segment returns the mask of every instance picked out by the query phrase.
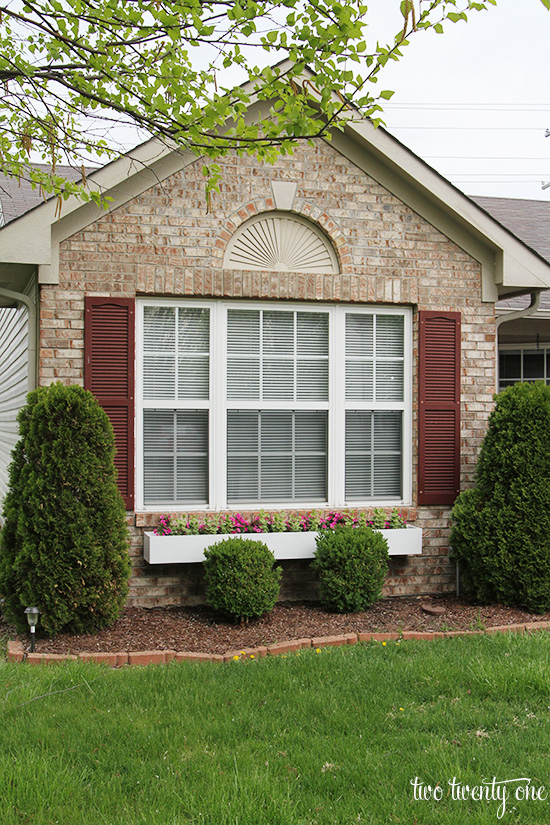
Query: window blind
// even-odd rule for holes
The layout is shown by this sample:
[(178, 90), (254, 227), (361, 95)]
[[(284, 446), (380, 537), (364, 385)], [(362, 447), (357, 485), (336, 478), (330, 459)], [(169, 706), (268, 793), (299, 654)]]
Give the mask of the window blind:
[(229, 309), (227, 331), (227, 394), (229, 399), (253, 400), (328, 401), (329, 351), (329, 326), (327, 313), (296, 312), (259, 310), (237, 310)]
[(148, 305), (144, 311), (143, 352), (143, 386), (145, 399), (209, 399), (209, 313), (208, 309), (153, 307)]
[(144, 501), (146, 505), (185, 502), (208, 503), (208, 410), (169, 410), (147, 409), (144, 412), (143, 442), (144, 448)]
[(298, 501), (327, 501), (327, 429), (328, 415), (326, 411), (297, 411), (229, 410), (227, 417), (227, 482), (229, 503), (293, 500)]
[(345, 487), (346, 499), (351, 500), (375, 499), (401, 497), (402, 493), (402, 413), (398, 411), (346, 411), (345, 449), (346, 453), (345, 476)]
[(404, 318), (399, 315), (370, 315), (355, 313), (346, 313), (346, 398), (351, 400), (374, 401), (402, 401), (404, 396)]

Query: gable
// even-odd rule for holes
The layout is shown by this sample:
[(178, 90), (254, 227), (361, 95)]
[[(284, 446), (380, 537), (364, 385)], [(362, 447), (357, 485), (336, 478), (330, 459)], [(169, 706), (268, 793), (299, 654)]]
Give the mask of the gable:
[[(474, 258), (482, 267), (483, 300), (491, 302), (512, 292), (550, 288), (550, 267), (535, 253), (432, 169), (381, 128), (375, 129), (369, 122), (360, 120), (346, 126), (344, 132), (334, 131), (332, 142), (339, 152), (396, 197)], [(91, 204), (83, 205), (71, 197), (63, 206), (63, 217), (57, 222), (54, 203), (47, 203), (0, 230), (0, 280), (17, 290), (34, 268), (38, 268), (39, 283), (58, 283), (58, 244), (99, 218), (101, 211)], [(176, 171), (197, 163), (191, 154), (174, 151), (154, 139), (90, 175), (89, 184), (112, 197), (110, 209), (114, 210), (146, 190), (154, 181), (163, 181)], [(254, 167), (254, 158), (242, 159), (245, 166)]]
[[(219, 295), (232, 294), (235, 282), (250, 282), (249, 295), (272, 297), (313, 297), (324, 299), (401, 301), (408, 303), (427, 303), (430, 284), (415, 286), (420, 275), (430, 272), (431, 286), (445, 285), (458, 269), (472, 295), (481, 295), (480, 264), (371, 177), (323, 140), (312, 146), (299, 146), (292, 157), (279, 158), (273, 166), (256, 164), (252, 159), (229, 159), (221, 163), (222, 175), (221, 192), (212, 194), (210, 212), (206, 206), (202, 160), (195, 161), (60, 243), (60, 284), (78, 261), (82, 281), (97, 284), (94, 274), (100, 267), (104, 278), (120, 282), (122, 295), (125, 283), (135, 281), (137, 293)], [(283, 213), (297, 218), (327, 239), (338, 259), (338, 272), (326, 273), (314, 269), (289, 271), (274, 295), (272, 288), (266, 289), (258, 268), (230, 262), (232, 242), (252, 222), (280, 215), (274, 190), (279, 182), (293, 183), (296, 191), (289, 211)], [(297, 283), (305, 278), (306, 290)]]

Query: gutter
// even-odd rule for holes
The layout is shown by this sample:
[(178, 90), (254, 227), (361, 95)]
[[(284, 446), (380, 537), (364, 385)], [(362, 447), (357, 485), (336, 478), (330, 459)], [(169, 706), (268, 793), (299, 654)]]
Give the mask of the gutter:
[(4, 297), (14, 301), (19, 305), (26, 306), (28, 313), (28, 390), (30, 392), (36, 388), (37, 356), (37, 312), (35, 303), (25, 294), (16, 292), (0, 287), (0, 297)]

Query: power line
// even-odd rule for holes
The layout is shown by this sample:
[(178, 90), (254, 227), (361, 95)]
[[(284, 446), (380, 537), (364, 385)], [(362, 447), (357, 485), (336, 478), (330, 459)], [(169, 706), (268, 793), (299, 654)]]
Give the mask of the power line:
[(491, 111), (550, 111), (550, 104), (485, 104), (481, 103), (477, 104), (437, 104), (439, 103), (422, 104), (410, 103), (412, 104), (384, 102), (384, 108), (405, 109), (439, 109), (455, 111), (476, 110), (480, 108)]
[(422, 155), (423, 158), (438, 159), (482, 160), (512, 160), (516, 162), (521, 161), (549, 161), (550, 159), (548, 156), (537, 158), (523, 158), (516, 156), (463, 156), (449, 155), (445, 156), (441, 155), (437, 156), (429, 155)]
[(455, 131), (459, 130), (478, 131), (536, 131), (538, 132), (543, 131), (543, 127), (481, 127), (459, 126), (429, 126), (431, 125), (421, 126), (416, 125), (410, 126), (390, 125), (387, 127), (390, 131), (396, 129), (418, 129), (431, 130), (451, 130)]
[(474, 176), (479, 175), (483, 175), (487, 177), (497, 177), (503, 174), (511, 178), (517, 177), (522, 178), (537, 178), (550, 177), (550, 174), (546, 173), (510, 173), (506, 172), (502, 173), (492, 173), (484, 171), (479, 173), (469, 172), (441, 173), (443, 176), (456, 178), (465, 175), (469, 175)]

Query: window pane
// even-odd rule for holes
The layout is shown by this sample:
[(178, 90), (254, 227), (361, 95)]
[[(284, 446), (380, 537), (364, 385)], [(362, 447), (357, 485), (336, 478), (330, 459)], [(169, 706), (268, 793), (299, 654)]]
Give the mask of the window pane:
[(146, 505), (163, 504), (208, 503), (208, 410), (144, 410), (144, 501)]
[(227, 341), (228, 352), (232, 354), (235, 353), (247, 355), (259, 355), (260, 349), (260, 315), (259, 311), (247, 310), (239, 310), (229, 309), (227, 315), (228, 322)]
[(404, 354), (404, 320), (403, 316), (397, 315), (376, 315), (376, 354), (377, 358), (397, 357), (402, 358)]
[(394, 498), (401, 497), (401, 459), (400, 455), (374, 455), (374, 468), (373, 485), (375, 498)]
[(257, 455), (233, 455), (228, 457), (227, 475), (228, 495), (228, 502), (232, 503), (256, 501), (259, 499), (259, 460)]
[(373, 362), (362, 360), (351, 361), (347, 360), (346, 365), (346, 398), (349, 400), (357, 400), (370, 401), (374, 400), (373, 371)]
[(262, 379), (263, 399), (290, 400), (294, 400), (294, 361), (286, 359), (270, 359), (266, 358), (263, 363), (263, 375)]
[(178, 398), (209, 399), (209, 311), (205, 309), (195, 309), (179, 308), (178, 313)]
[(294, 332), (295, 312), (268, 311), (263, 311), (263, 350), (265, 354), (288, 355), (293, 356), (295, 351)]
[(530, 352), (524, 351), (523, 356), (523, 379), (527, 381), (543, 380), (545, 376), (544, 351), (538, 351)]
[(373, 315), (356, 314), (348, 313), (346, 316), (346, 355), (358, 357), (372, 357), (374, 353), (373, 338)]
[(313, 313), (297, 312), (297, 345), (299, 357), (310, 355), (327, 357), (329, 346), (329, 322), (327, 313)]
[(171, 353), (174, 351), (175, 341), (176, 308), (154, 307), (148, 306), (144, 308), (144, 351), (167, 352)]
[(144, 377), (144, 398), (149, 399), (173, 399), (175, 396), (175, 388), (176, 384), (175, 375), (175, 363), (173, 355), (167, 356), (160, 354), (145, 354), (143, 363)]
[(326, 501), (327, 491), (327, 413), (314, 411), (245, 411), (233, 410), (228, 412), (228, 501), (234, 503), (250, 501)]
[(265, 501), (290, 501), (294, 499), (293, 492), (293, 459), (292, 455), (277, 454), (279, 455), (264, 455), (261, 459), (261, 473), (259, 499)]
[(499, 373), (501, 379), (506, 379), (509, 381), (521, 381), (521, 353), (514, 351), (501, 351), (499, 354)]
[(376, 401), (402, 401), (404, 396), (404, 374), (403, 376), (404, 365), (402, 361), (378, 361), (376, 367), (377, 371), (376, 376)]
[(255, 400), (260, 398), (260, 358), (252, 359), (245, 358), (237, 359), (230, 357), (228, 360), (227, 366), (228, 398), (239, 398), (247, 400)]
[(318, 360), (306, 360), (298, 361), (297, 368), (297, 400), (302, 401), (328, 401), (328, 396), (329, 368), (328, 359)]
[(371, 315), (356, 314), (348, 313), (346, 317), (346, 398), (365, 401), (374, 400), (374, 321)]
[(346, 499), (353, 500), (375, 498), (397, 498), (402, 496), (402, 413), (393, 411), (347, 411), (346, 416), (346, 444), (345, 491)]

